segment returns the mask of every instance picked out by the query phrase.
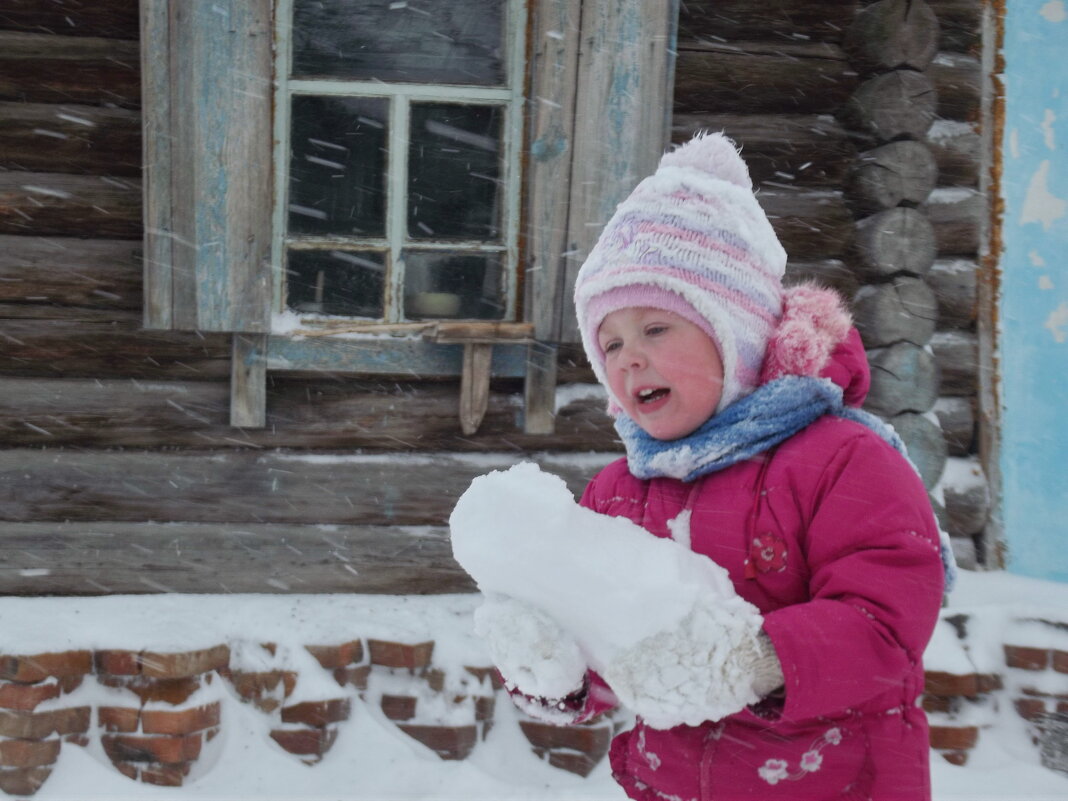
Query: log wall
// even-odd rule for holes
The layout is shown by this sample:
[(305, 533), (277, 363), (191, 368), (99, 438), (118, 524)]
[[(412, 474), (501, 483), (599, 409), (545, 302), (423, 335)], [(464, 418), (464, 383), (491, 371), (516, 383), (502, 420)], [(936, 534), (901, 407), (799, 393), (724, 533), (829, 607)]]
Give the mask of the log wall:
[[(518, 423), (523, 389), (517, 382), (493, 381), (485, 420), (473, 436), (459, 431), (457, 382), (271, 374), (267, 390), (267, 427), (258, 431), (229, 428), (230, 341), (227, 336), (143, 330), (141, 323), (141, 152), (137, 0), (104, 0), (77, 4), (22, 0), (0, 11), (0, 429), (0, 592), (156, 592), (140, 578), (157, 574), (165, 588), (215, 592), (228, 572), (231, 586), (265, 586), (269, 563), (288, 565), (291, 591), (425, 592), (464, 589), (438, 539), (417, 560), (401, 548), (405, 526), (428, 526), (437, 536), (465, 479), (522, 458), (574, 457), (558, 464), (575, 487), (620, 449), (598, 396), (563, 391), (553, 436), (526, 435)], [(724, 130), (741, 143), (764, 204), (790, 256), (790, 279), (815, 278), (853, 297), (866, 282), (857, 255), (858, 224), (850, 187), (860, 155), (872, 149), (876, 139), (852, 129), (844, 110), (864, 82), (848, 51), (847, 33), (861, 2), (687, 0), (680, 17), (673, 136), (679, 142), (701, 128)], [(929, 223), (935, 258), (926, 275), (937, 319), (930, 346), (941, 376), (934, 406), (952, 458), (974, 458), (974, 386), (976, 258), (983, 205), (979, 196), (979, 0), (929, 2), (941, 24), (936, 53), (925, 75), (938, 93), (934, 122), (920, 139), (937, 168), (936, 188), (917, 207)], [(354, 573), (325, 557), (317, 534), (295, 545), (301, 523), (335, 526), (348, 538), (374, 543), (374, 556), (353, 556)], [(370, 455), (402, 454), (439, 458), (405, 476), (335, 458), (358, 451)], [(578, 350), (561, 348), (560, 384), (594, 381)], [(916, 290), (899, 277), (878, 308), (917, 309)], [(257, 550), (244, 583), (232, 584), (235, 571), (217, 563), (240, 555), (247, 533)], [(167, 525), (184, 544), (179, 549), (151, 547)], [(38, 569), (61, 552), (63, 569), (45, 580)], [(417, 497), (418, 504), (395, 495), (398, 482)], [(297, 454), (311, 458), (281, 467), (278, 461)]]

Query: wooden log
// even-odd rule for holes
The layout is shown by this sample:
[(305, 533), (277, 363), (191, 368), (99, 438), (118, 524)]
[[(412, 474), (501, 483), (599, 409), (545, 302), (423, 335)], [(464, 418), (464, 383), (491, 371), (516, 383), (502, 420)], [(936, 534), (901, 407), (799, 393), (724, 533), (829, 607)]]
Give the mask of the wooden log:
[(938, 303), (938, 327), (943, 329), (970, 328), (976, 324), (978, 313), (978, 263), (969, 259), (937, 259), (926, 277), (927, 283), (933, 290)]
[(880, 75), (862, 83), (841, 108), (841, 117), (846, 126), (871, 135), (881, 142), (887, 142), (903, 138), (922, 139), (936, 117), (937, 95), (934, 85), (924, 74), (908, 70), (898, 70)]
[(141, 177), (141, 115), (135, 110), (86, 105), (0, 102), (0, 167), (9, 170)]
[(958, 331), (937, 331), (933, 337), (930, 344), (942, 376), (940, 390), (940, 395), (956, 397), (960, 396), (972, 397), (977, 394), (979, 382), (979, 354), (978, 337), (974, 332)]
[(230, 391), (227, 381), (93, 378), (4, 378), (0, 383), (0, 439), (9, 447), (142, 448), (213, 448), (217, 449), (264, 448), (329, 449), (401, 452), (501, 452), (551, 450), (561, 452), (618, 451), (621, 445), (605, 410), (604, 394), (588, 384), (585, 392), (561, 388), (552, 412), (555, 429), (537, 434), (521, 431), (519, 392), (516, 382), (493, 382), (486, 413), (477, 435), (464, 437), (457, 422), (458, 392), (457, 382), (408, 382), (312, 379), (273, 375), (268, 376), (265, 428), (239, 430), (229, 427)]
[(34, 172), (0, 172), (0, 234), (47, 236), (77, 236), (106, 239), (139, 239), (142, 229), (142, 202), (140, 180), (128, 177), (118, 178)]
[(887, 348), (869, 351), (869, 362), (871, 366), (871, 388), (864, 408), (887, 419), (906, 412), (924, 413), (932, 407), (939, 394), (939, 367), (934, 358), (926, 349), (909, 343), (898, 343)]
[(69, 103), (99, 105), (114, 105), (125, 108), (138, 108), (140, 104), (139, 44), (135, 41), (0, 31), (0, 99), (36, 103)]
[(220, 379), (230, 376), (230, 343), (227, 335), (142, 330), (140, 313), (120, 311), (96, 312), (89, 310), (48, 307), (52, 312), (52, 318), (17, 318), (12, 313), (19, 311), (18, 305), (0, 305), (0, 376), (46, 376), (155, 379), (168, 377), (201, 380)]
[(343, 525), (324, 527), (318, 525), (105, 523), (4, 523), (0, 523), (0, 592), (6, 594), (95, 595), (169, 592), (192, 593), (340, 593), (413, 594), (469, 592), (475, 589), (468, 575), (453, 561), (447, 528)]
[(813, 191), (800, 188), (778, 187), (761, 191), (756, 198), (766, 213), (778, 237), (791, 258), (800, 261), (832, 259), (846, 255), (852, 240), (854, 227), (852, 217), (841, 193), (833, 191)]
[(982, 110), (982, 70), (981, 61), (975, 56), (954, 53), (940, 52), (931, 64), (926, 74), (935, 88), (938, 98), (936, 110), (938, 118), (979, 123)]
[(991, 505), (991, 497), (989, 484), (978, 460), (974, 458), (956, 458), (951, 460), (947, 466), (942, 482), (942, 488), (947, 520), (947, 532), (954, 536), (968, 537), (980, 534), (988, 522)]
[(788, 261), (783, 283), (790, 286), (802, 283), (814, 283), (820, 286), (836, 290), (845, 299), (851, 298), (859, 291), (860, 285), (855, 273), (842, 261), (834, 259), (820, 261), (804, 262)]
[(924, 208), (931, 222), (940, 256), (974, 256), (979, 253), (983, 224), (987, 208), (986, 198), (978, 190), (962, 187), (938, 188), (931, 194)]
[(941, 397), (936, 402), (933, 411), (938, 418), (946, 441), (948, 454), (952, 457), (966, 456), (974, 452), (976, 427), (975, 399), (967, 397)]
[(823, 43), (798, 44), (732, 41), (728, 44), (707, 43), (690, 43), (691, 50), (679, 48), (676, 65), (674, 98), (676, 112), (697, 114), (721, 112), (728, 109), (735, 114), (833, 114), (855, 90), (857, 79), (840, 47)]
[(891, 418), (890, 423), (904, 442), (909, 458), (916, 467), (927, 489), (931, 490), (942, 476), (947, 460), (947, 447), (943, 433), (937, 423), (931, 420), (929, 416), (913, 413), (902, 413)]
[(139, 309), (141, 305), (141, 243), (136, 241), (0, 235), (0, 252), (5, 255), (0, 261), (0, 303), (57, 304), (104, 309)]
[(680, 8), (678, 37), (683, 46), (690, 39), (717, 42), (766, 39), (774, 42), (809, 41), (837, 42), (841, 40), (846, 22), (862, 4), (856, 0), (836, 0), (833, 13), (828, 13), (827, 3), (819, 0), (777, 0), (773, 3), (754, 3), (749, 0), (686, 0)]
[(957, 186), (978, 187), (982, 162), (982, 139), (975, 123), (947, 120), (936, 120), (928, 131), (925, 142), (930, 149), (938, 166), (940, 184), (944, 186)]
[(603, 454), (580, 459), (549, 454), (391, 455), (313, 454), (251, 451), (117, 452), (8, 449), (0, 452), (0, 507), (10, 522), (141, 522), (148, 521), (362, 525), (445, 525), (457, 499), (477, 476), (524, 461), (533, 461), (564, 479), (573, 492), (579, 494), (591, 478), (617, 454)]
[(138, 39), (138, 3), (131, 0), (93, 0), (89, 2), (56, 2), (52, 0), (13, 0), (5, 3), (0, 13), (0, 29), (38, 34), (42, 33), (66, 36), (89, 37), (134, 40)]
[(856, 147), (840, 124), (828, 115), (789, 115), (689, 114), (676, 113), (673, 117), (672, 140), (676, 143), (687, 141), (700, 131), (722, 131), (740, 145), (754, 185), (839, 188), (857, 155)]
[(925, 70), (935, 56), (939, 42), (939, 24), (934, 12), (923, 0), (880, 0), (862, 8), (848, 29), (842, 45), (855, 68), (866, 74), (898, 69)]
[(856, 225), (855, 239), (851, 250), (852, 264), (861, 279), (875, 283), (901, 273), (923, 277), (928, 272), (936, 257), (936, 243), (934, 230), (926, 215), (916, 209), (897, 207), (877, 214), (859, 221)]
[(911, 140), (893, 142), (861, 154), (856, 161), (847, 181), (846, 194), (855, 211), (863, 217), (901, 205), (916, 206), (924, 202), (935, 187), (938, 179), (938, 168), (932, 153), (923, 143)]
[(977, 54), (982, 44), (982, 17), (984, 5), (973, 0), (927, 0), (936, 15), (940, 29), (940, 50)]
[(863, 286), (853, 300), (854, 321), (861, 335), (866, 348), (879, 348), (903, 341), (922, 346), (926, 344), (934, 333), (937, 315), (937, 301), (933, 292), (923, 279), (907, 276), (896, 276), (889, 283)]

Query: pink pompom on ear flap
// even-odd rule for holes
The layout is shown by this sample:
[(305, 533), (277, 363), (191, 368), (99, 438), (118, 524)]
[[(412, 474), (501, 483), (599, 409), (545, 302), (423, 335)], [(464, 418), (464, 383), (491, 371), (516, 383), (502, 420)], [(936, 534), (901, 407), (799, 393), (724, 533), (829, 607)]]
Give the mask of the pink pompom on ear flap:
[(836, 292), (813, 285), (804, 284), (787, 289), (784, 295), (783, 317), (768, 344), (760, 381), (761, 385), (782, 376), (791, 375), (817, 377), (826, 366), (834, 349), (847, 338), (852, 326), (852, 319)]
[(748, 190), (753, 189), (747, 166), (740, 156), (733, 142), (721, 133), (705, 133), (699, 134), (673, 151), (667, 153), (661, 158), (660, 166), (685, 167), (695, 169)]

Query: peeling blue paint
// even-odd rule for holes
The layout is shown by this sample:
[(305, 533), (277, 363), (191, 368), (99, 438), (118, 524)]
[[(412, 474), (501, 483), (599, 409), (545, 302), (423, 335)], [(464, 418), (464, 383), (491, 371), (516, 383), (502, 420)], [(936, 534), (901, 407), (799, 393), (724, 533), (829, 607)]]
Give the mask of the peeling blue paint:
[(1002, 406), (1001, 455), (1002, 490), (1001, 511), (1011, 572), (1068, 582), (1068, 262), (1068, 66), (1063, 43), (1068, 33), (1068, 16), (1065, 1), (1006, 3), (1005, 74), (1006, 107), (1002, 194), (1005, 202), (999, 332), (999, 387)]

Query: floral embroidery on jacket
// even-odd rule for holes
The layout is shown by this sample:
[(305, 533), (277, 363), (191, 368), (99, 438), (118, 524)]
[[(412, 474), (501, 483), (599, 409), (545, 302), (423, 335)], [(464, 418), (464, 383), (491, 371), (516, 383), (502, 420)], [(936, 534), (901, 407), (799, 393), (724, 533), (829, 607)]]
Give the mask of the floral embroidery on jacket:
[(826, 747), (840, 744), (842, 740), (842, 733), (839, 728), (834, 727), (825, 732), (822, 737), (816, 740), (802, 756), (797, 770), (791, 772), (789, 763), (782, 759), (768, 759), (758, 770), (758, 776), (769, 784), (774, 785), (783, 780), (795, 781), (820, 770), (823, 762), (823, 751)]
[(755, 537), (751, 543), (750, 552), (750, 559), (759, 573), (782, 572), (786, 568), (788, 552), (785, 540), (780, 536), (771, 532), (766, 532)]

